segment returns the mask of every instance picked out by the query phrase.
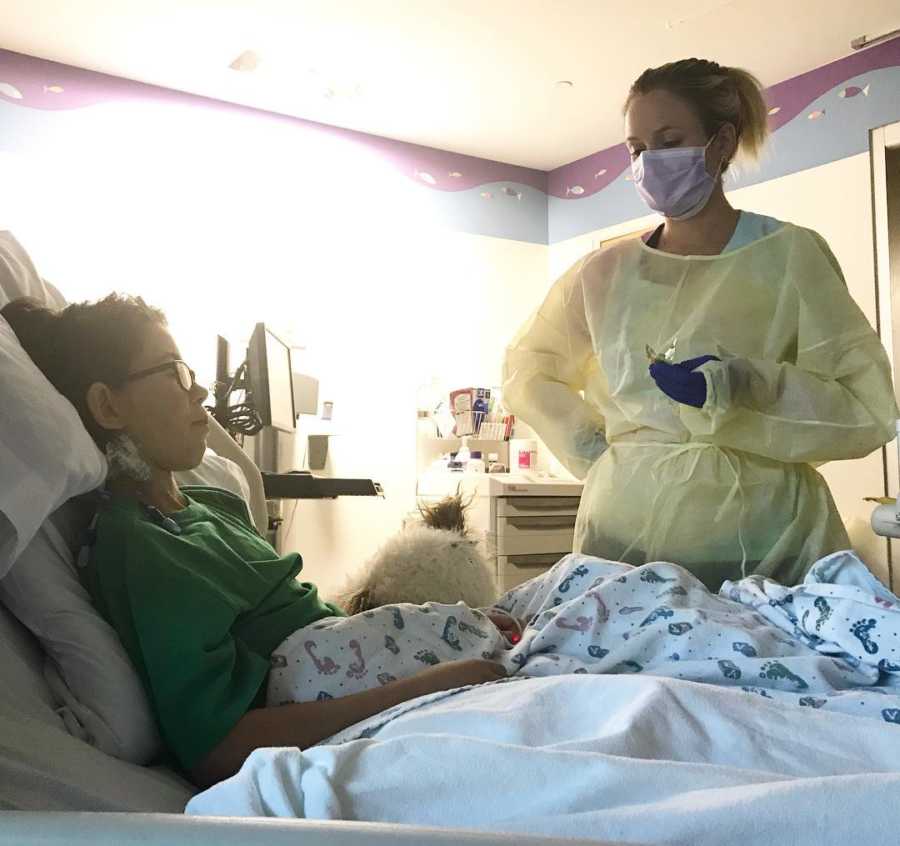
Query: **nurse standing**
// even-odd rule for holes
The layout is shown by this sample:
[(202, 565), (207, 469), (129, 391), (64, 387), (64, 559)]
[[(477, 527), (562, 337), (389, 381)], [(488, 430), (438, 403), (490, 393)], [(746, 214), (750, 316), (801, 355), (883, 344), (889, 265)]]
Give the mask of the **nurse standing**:
[(767, 112), (758, 81), (745, 71), (694, 58), (646, 70), (633, 85), (625, 105), (626, 132), (636, 190), (665, 220), (654, 232), (587, 255), (563, 275), (508, 348), (504, 365), (504, 404), (533, 428), (563, 464), (585, 483), (575, 530), (575, 550), (636, 565), (664, 559), (687, 567), (713, 591), (725, 580), (757, 573), (794, 585), (818, 558), (851, 545), (827, 486), (812, 466), (831, 460), (861, 458), (892, 439), (897, 415), (888, 360), (880, 341), (849, 294), (838, 263), (821, 236), (812, 230), (732, 208), (725, 196), (721, 178), (737, 153), (756, 158), (767, 135)]

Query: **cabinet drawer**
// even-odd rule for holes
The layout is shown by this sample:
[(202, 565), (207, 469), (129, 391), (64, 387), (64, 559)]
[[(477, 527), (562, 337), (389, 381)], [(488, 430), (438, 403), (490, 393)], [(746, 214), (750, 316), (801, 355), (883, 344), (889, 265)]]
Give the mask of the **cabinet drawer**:
[(572, 550), (576, 515), (545, 515), (530, 517), (508, 517), (498, 518), (495, 538), (497, 555), (512, 555), (546, 553), (557, 553), (561, 555)]
[(541, 554), (503, 555), (497, 557), (497, 580), (500, 591), (504, 593), (512, 588), (546, 572), (562, 557), (561, 553)]
[(500, 517), (497, 521), (497, 535), (502, 536), (513, 536), (518, 534), (553, 532), (559, 533), (574, 532), (576, 514), (551, 514), (508, 517)]
[(568, 514), (573, 515), (577, 514), (580, 501), (580, 497), (555, 496), (514, 496), (512, 497), (499, 497), (497, 501), (497, 513), (498, 517), (517, 516), (538, 516)]

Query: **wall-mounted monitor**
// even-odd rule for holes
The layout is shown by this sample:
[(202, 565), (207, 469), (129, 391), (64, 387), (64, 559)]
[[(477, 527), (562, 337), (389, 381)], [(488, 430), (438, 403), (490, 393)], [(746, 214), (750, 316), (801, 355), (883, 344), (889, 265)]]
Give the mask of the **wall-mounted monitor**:
[(296, 419), (293, 394), (293, 380), (290, 347), (261, 322), (255, 326), (248, 348), (247, 358), (249, 386), (252, 403), (259, 415), (262, 423), (290, 433), (295, 429)]

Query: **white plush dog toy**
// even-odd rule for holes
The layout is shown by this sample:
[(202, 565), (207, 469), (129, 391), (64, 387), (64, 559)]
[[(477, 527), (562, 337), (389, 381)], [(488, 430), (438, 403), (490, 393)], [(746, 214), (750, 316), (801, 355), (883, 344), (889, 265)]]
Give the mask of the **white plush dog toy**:
[(431, 505), (419, 505), (422, 523), (406, 527), (387, 541), (357, 576), (350, 578), (344, 591), (336, 600), (350, 615), (384, 605), (404, 602), (418, 604), (429, 602), (452, 604), (461, 601), (473, 608), (491, 607), (497, 598), (497, 586), (489, 564), (474, 540), (468, 536), (465, 525), (465, 510), (468, 504), (458, 494)]

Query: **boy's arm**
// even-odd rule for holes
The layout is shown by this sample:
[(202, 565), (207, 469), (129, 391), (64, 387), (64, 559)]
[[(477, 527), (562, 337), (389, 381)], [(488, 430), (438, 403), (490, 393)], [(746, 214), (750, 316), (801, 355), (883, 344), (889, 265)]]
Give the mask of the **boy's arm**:
[(235, 774), (252, 751), (258, 748), (292, 746), (305, 749), (364, 719), (403, 702), (434, 692), (496, 680), (507, 675), (502, 665), (481, 659), (472, 659), (444, 663), (430, 667), (415, 675), (380, 687), (332, 700), (306, 702), (249, 710), (223, 739), (190, 774), (197, 785), (204, 788)]

